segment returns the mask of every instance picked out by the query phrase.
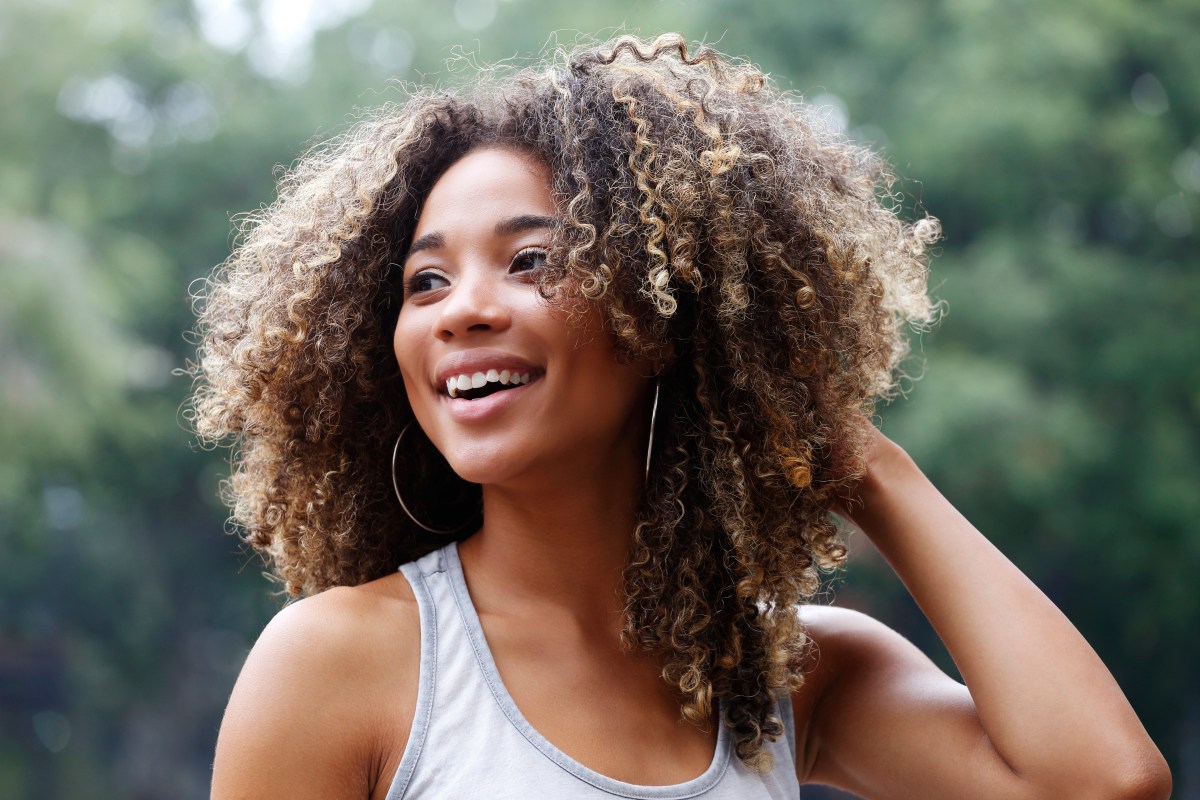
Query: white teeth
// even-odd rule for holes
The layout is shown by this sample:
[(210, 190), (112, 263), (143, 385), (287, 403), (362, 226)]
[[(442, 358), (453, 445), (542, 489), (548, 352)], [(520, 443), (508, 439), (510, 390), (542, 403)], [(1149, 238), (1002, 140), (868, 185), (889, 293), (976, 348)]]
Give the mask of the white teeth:
[(520, 373), (506, 369), (502, 370), (489, 369), (485, 372), (478, 372), (453, 376), (446, 379), (446, 392), (453, 399), (466, 390), (482, 388), (489, 383), (499, 383), (503, 385), (513, 386), (529, 384), (531, 377), (531, 373)]

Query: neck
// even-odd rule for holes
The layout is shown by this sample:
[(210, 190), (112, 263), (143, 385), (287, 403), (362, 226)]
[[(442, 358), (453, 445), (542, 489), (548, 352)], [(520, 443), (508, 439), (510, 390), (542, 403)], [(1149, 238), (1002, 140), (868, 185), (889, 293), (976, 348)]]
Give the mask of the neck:
[(583, 471), (559, 472), (556, 479), (527, 483), (523, 486), (485, 486), (483, 490), (484, 524), (478, 532), (459, 546), (474, 601), (479, 611), (518, 612), (551, 606), (574, 617), (584, 624), (619, 628), (623, 606), (620, 589), (636, 523), (636, 503), (643, 476), (632, 458), (619, 465), (607, 464)]

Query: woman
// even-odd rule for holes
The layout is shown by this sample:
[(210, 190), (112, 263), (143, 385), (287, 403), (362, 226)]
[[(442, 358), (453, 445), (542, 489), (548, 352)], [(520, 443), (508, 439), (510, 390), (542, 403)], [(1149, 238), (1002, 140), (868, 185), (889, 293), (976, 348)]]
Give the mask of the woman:
[[(865, 422), (874, 400), (891, 392), (907, 323), (929, 321), (923, 248), (937, 236), (932, 219), (905, 226), (878, 199), (888, 176), (875, 158), (824, 130), (809, 110), (767, 87), (758, 71), (667, 35), (650, 44), (628, 37), (476, 88), (467, 96), (428, 92), (379, 115), (302, 160), (209, 288), (202, 311), (196, 418), (201, 435), (240, 443), (230, 490), (235, 518), (300, 601), (286, 607), (261, 635), (235, 687), (217, 745), (215, 797), (795, 797), (801, 782), (832, 783), (871, 798), (1166, 798), (1171, 782), (1162, 759), (1104, 666), (1055, 606), (943, 499), (902, 450)], [(952, 681), (900, 636), (862, 614), (803, 605), (825, 570), (844, 560), (829, 509), (858, 525), (884, 553), (945, 642), (967, 685)]]

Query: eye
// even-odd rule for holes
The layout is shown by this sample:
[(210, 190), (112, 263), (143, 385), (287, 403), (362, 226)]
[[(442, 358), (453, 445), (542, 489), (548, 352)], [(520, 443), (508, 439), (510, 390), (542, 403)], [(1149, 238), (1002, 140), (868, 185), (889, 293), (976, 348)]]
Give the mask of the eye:
[(536, 272), (542, 269), (545, 265), (548, 253), (541, 247), (528, 247), (521, 250), (514, 256), (509, 269), (510, 273)]
[(415, 274), (405, 281), (405, 297), (435, 290), (450, 285), (445, 276), (430, 270), (425, 270)]

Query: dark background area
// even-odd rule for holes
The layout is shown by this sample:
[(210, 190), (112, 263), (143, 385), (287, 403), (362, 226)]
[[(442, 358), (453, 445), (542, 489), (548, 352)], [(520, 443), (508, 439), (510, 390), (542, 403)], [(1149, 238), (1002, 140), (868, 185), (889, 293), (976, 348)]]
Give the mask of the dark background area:
[[(282, 600), (225, 526), (216, 490), (228, 456), (199, 449), (180, 415), (189, 380), (173, 373), (191, 353), (188, 286), (228, 255), (232, 216), (272, 201), (275, 165), (290, 163), (311, 142), (345, 129), (359, 109), (405, 96), (395, 80), (451, 84), (470, 75), (470, 63), (522, 58), (583, 32), (676, 30), (762, 65), (778, 85), (804, 95), (852, 138), (882, 149), (897, 167), (906, 215), (926, 209), (945, 223), (931, 285), (949, 312), (938, 329), (915, 338), (907, 395), (882, 411), (884, 430), (907, 447), (943, 491), (1063, 608), (1109, 665), (1173, 768), (1177, 798), (1200, 799), (1200, 346), (1196, 310), (1200, 295), (1200, 5), (1193, 0), (795, 2), (791, 0), (555, 3), (548, 0), (262, 0), (56, 2), (11, 0), (0, 7), (0, 540), (0, 797), (205, 798), (213, 745), (223, 706), (247, 649)], [(853, 563), (831, 581), (835, 598), (893, 624), (954, 670), (916, 608), (862, 538), (851, 536)]]

